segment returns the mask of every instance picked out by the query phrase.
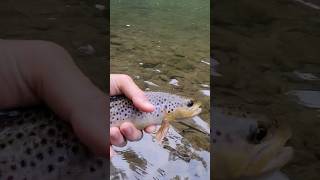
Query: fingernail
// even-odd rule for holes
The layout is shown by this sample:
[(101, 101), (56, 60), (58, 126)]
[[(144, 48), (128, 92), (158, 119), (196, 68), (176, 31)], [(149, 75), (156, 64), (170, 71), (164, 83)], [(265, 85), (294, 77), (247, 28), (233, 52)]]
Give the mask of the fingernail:
[(150, 101), (145, 100), (143, 101), (144, 105), (145, 106), (151, 109), (154, 109), (154, 105), (149, 102)]
[(139, 138), (136, 138), (138, 139), (134, 141), (140, 141), (143, 137), (143, 132), (141, 131)]
[(127, 140), (125, 138), (124, 141), (119, 145), (117, 146), (119, 147), (123, 147), (127, 145)]
[(152, 128), (152, 133), (156, 133), (157, 129), (154, 125)]
[(156, 129), (156, 127), (155, 126), (152, 126), (148, 127), (148, 132), (151, 133), (155, 133)]

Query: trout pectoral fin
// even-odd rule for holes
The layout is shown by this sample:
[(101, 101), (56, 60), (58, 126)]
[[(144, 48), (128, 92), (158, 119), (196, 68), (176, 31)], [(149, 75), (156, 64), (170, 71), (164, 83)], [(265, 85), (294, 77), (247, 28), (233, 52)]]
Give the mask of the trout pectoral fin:
[(163, 139), (166, 135), (169, 128), (169, 122), (167, 120), (163, 120), (161, 125), (159, 129), (156, 134), (156, 139), (161, 145), (161, 143)]

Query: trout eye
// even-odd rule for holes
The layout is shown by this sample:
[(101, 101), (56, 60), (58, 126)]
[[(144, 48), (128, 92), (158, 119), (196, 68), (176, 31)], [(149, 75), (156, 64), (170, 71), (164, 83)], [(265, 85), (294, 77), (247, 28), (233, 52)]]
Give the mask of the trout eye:
[(266, 127), (263, 127), (261, 126), (256, 128), (254, 129), (255, 130), (251, 129), (251, 132), (248, 137), (247, 136), (249, 142), (253, 144), (260, 144), (263, 139), (267, 136), (268, 131)]
[(190, 100), (187, 105), (188, 107), (192, 107), (194, 103), (192, 100)]

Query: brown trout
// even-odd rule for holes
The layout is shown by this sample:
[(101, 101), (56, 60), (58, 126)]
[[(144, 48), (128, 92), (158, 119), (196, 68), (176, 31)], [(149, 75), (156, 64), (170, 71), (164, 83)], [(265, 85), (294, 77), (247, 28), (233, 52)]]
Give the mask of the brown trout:
[(168, 93), (162, 92), (145, 92), (146, 95), (151, 103), (155, 106), (155, 110), (152, 112), (142, 112), (135, 108), (131, 100), (128, 99), (124, 96), (112, 96), (110, 99), (110, 127), (118, 127), (123, 123), (128, 121), (133, 123), (138, 129), (142, 129), (149, 125), (161, 125), (161, 126), (157, 133), (156, 138), (159, 142), (164, 137), (169, 127), (169, 122), (171, 121), (183, 119), (190, 118), (197, 115), (201, 112), (200, 103), (198, 102), (196, 103), (191, 99), (176, 95)]
[(82, 144), (73, 132), (72, 127), (66, 122), (57, 117), (53, 112), (46, 108), (42, 107), (31, 107), (26, 109), (0, 111), (0, 179), (13, 180), (23, 179), (28, 180), (69, 180), (73, 179), (82, 180), (94, 179), (101, 180), (108, 178), (106, 168), (108, 168), (108, 158), (98, 157), (91, 153), (86, 146)]
[(289, 127), (282, 122), (274, 121), (276, 122), (271, 121), (265, 117), (257, 114), (239, 111), (234, 108), (230, 109), (227, 108), (216, 107), (212, 109), (214, 122), (212, 138), (213, 142), (212, 154), (214, 154), (213, 167), (213, 172), (212, 172), (214, 179), (221, 180), (288, 180), (287, 176), (281, 172), (281, 168), (289, 162), (293, 155), (293, 148), (286, 145), (291, 136), (291, 131)]

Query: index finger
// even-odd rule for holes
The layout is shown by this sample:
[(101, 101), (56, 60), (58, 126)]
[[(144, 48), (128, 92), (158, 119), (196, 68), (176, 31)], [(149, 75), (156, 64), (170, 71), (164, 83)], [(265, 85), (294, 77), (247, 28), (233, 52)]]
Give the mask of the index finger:
[(110, 85), (111, 83), (110, 90), (110, 94), (113, 95), (118, 95), (123, 93), (125, 96), (132, 100), (134, 105), (141, 111), (150, 112), (154, 111), (154, 107), (148, 100), (144, 93), (134, 82), (130, 76), (122, 74), (111, 74), (110, 77)]

